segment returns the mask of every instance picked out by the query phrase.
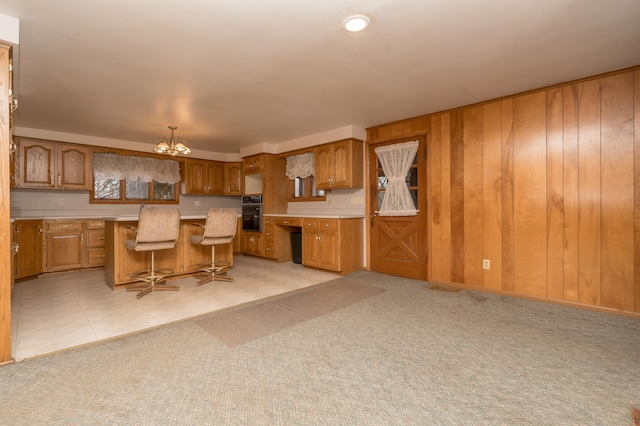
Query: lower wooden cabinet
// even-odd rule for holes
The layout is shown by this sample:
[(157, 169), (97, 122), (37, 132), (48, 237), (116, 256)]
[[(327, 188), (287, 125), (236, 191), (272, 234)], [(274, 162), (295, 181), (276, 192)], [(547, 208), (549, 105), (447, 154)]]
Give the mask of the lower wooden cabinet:
[(241, 235), (241, 245), (243, 253), (248, 254), (262, 256), (264, 255), (264, 242), (263, 238), (262, 233), (258, 232), (247, 232), (243, 231)]
[(87, 219), (86, 224), (85, 251), (84, 266), (88, 268), (104, 266), (106, 254), (105, 253), (105, 221), (102, 219)]
[(257, 255), (276, 260), (280, 262), (292, 260), (292, 250), (291, 233), (302, 230), (302, 263), (307, 266), (338, 272), (342, 274), (347, 274), (363, 268), (363, 218), (313, 218), (289, 216), (265, 216), (264, 221), (264, 228), (262, 233), (245, 232), (243, 236), (243, 252)]
[(43, 220), (16, 220), (14, 223), (14, 239), (17, 251), (14, 260), (14, 273), (16, 279), (23, 278), (43, 273)]
[(302, 237), (302, 261), (304, 265), (337, 271), (341, 271), (340, 231), (340, 221), (337, 219), (310, 219), (306, 218), (303, 220)]
[(84, 238), (84, 220), (80, 219), (76, 220), (71, 220), (62, 219), (58, 220), (45, 220), (45, 244), (44, 248), (45, 258), (45, 272), (52, 272), (77, 269), (83, 268), (84, 264), (85, 245)]

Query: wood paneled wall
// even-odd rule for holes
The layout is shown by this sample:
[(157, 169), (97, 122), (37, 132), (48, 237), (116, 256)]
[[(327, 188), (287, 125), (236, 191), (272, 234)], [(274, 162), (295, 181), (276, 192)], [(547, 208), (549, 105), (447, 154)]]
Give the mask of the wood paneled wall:
[[(428, 159), (431, 163), (428, 189), (430, 206), (428, 252), (429, 280), (457, 283), (484, 289), (554, 300), (635, 314), (640, 313), (640, 66), (635, 68), (458, 109), (367, 129), (369, 143), (421, 134), (429, 134)], [(483, 269), (483, 259), (490, 259), (490, 270)]]

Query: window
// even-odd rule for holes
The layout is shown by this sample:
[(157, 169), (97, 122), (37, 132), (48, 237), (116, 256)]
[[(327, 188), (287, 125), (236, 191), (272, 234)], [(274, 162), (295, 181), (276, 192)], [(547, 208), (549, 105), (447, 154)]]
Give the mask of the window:
[(290, 155), (286, 158), (287, 163), (286, 170), (286, 174), (289, 179), (288, 192), (288, 201), (324, 201), (326, 198), (323, 191), (316, 190), (314, 176), (314, 155), (311, 151), (302, 154)]
[(418, 140), (374, 148), (377, 158), (376, 164), (377, 180), (377, 211), (382, 216), (413, 216), (417, 214), (418, 189), (417, 160)]
[(318, 191), (315, 187), (315, 180), (313, 175), (306, 178), (301, 178), (297, 177), (292, 180), (289, 180), (288, 193), (288, 201), (323, 201), (327, 199), (323, 190)]
[(179, 172), (179, 162), (172, 160), (159, 160), (152, 158), (95, 153), (93, 157), (93, 189), (90, 199), (90, 203), (131, 203), (136, 204), (144, 201), (156, 203), (177, 204), (178, 200), (177, 185), (180, 179)]

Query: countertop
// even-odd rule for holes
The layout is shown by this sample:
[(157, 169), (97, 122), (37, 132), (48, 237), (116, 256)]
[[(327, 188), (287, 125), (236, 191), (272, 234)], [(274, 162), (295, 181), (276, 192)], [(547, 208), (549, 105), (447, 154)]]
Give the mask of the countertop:
[[(138, 215), (125, 215), (121, 216), (102, 217), (106, 221), (118, 221), (116, 222), (125, 221), (138, 221), (139, 218)], [(180, 220), (187, 220), (206, 219), (206, 213), (201, 215), (181, 215)]]
[(359, 215), (337, 214), (263, 214), (263, 216), (268, 217), (277, 217), (310, 218), (316, 218), (337, 219), (363, 218), (364, 218), (364, 215)]

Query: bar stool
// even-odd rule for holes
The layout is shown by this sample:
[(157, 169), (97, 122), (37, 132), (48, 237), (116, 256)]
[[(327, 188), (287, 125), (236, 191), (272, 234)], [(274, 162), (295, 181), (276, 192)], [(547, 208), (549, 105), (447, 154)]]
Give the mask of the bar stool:
[(155, 251), (160, 250), (173, 249), (178, 239), (180, 224), (180, 211), (176, 209), (165, 209), (147, 208), (140, 211), (138, 227), (126, 227), (137, 232), (135, 240), (125, 240), (125, 246), (129, 249), (140, 252), (150, 252), (150, 269), (134, 272), (130, 277), (146, 282), (141, 284), (135, 284), (127, 287), (127, 291), (140, 291), (137, 295), (138, 299), (153, 291), (179, 291), (179, 285), (166, 285), (165, 277), (173, 273), (173, 269), (155, 269)]
[(202, 263), (197, 265), (198, 270), (207, 273), (197, 276), (202, 279), (197, 281), (197, 285), (201, 285), (210, 281), (233, 281), (233, 278), (224, 276), (231, 267), (229, 262), (215, 261), (215, 245), (228, 244), (233, 241), (236, 231), (237, 226), (238, 210), (233, 208), (214, 208), (208, 210), (205, 225), (193, 223), (193, 225), (203, 228), (203, 235), (195, 235), (190, 237), (191, 243), (207, 246), (211, 246), (211, 262)]

